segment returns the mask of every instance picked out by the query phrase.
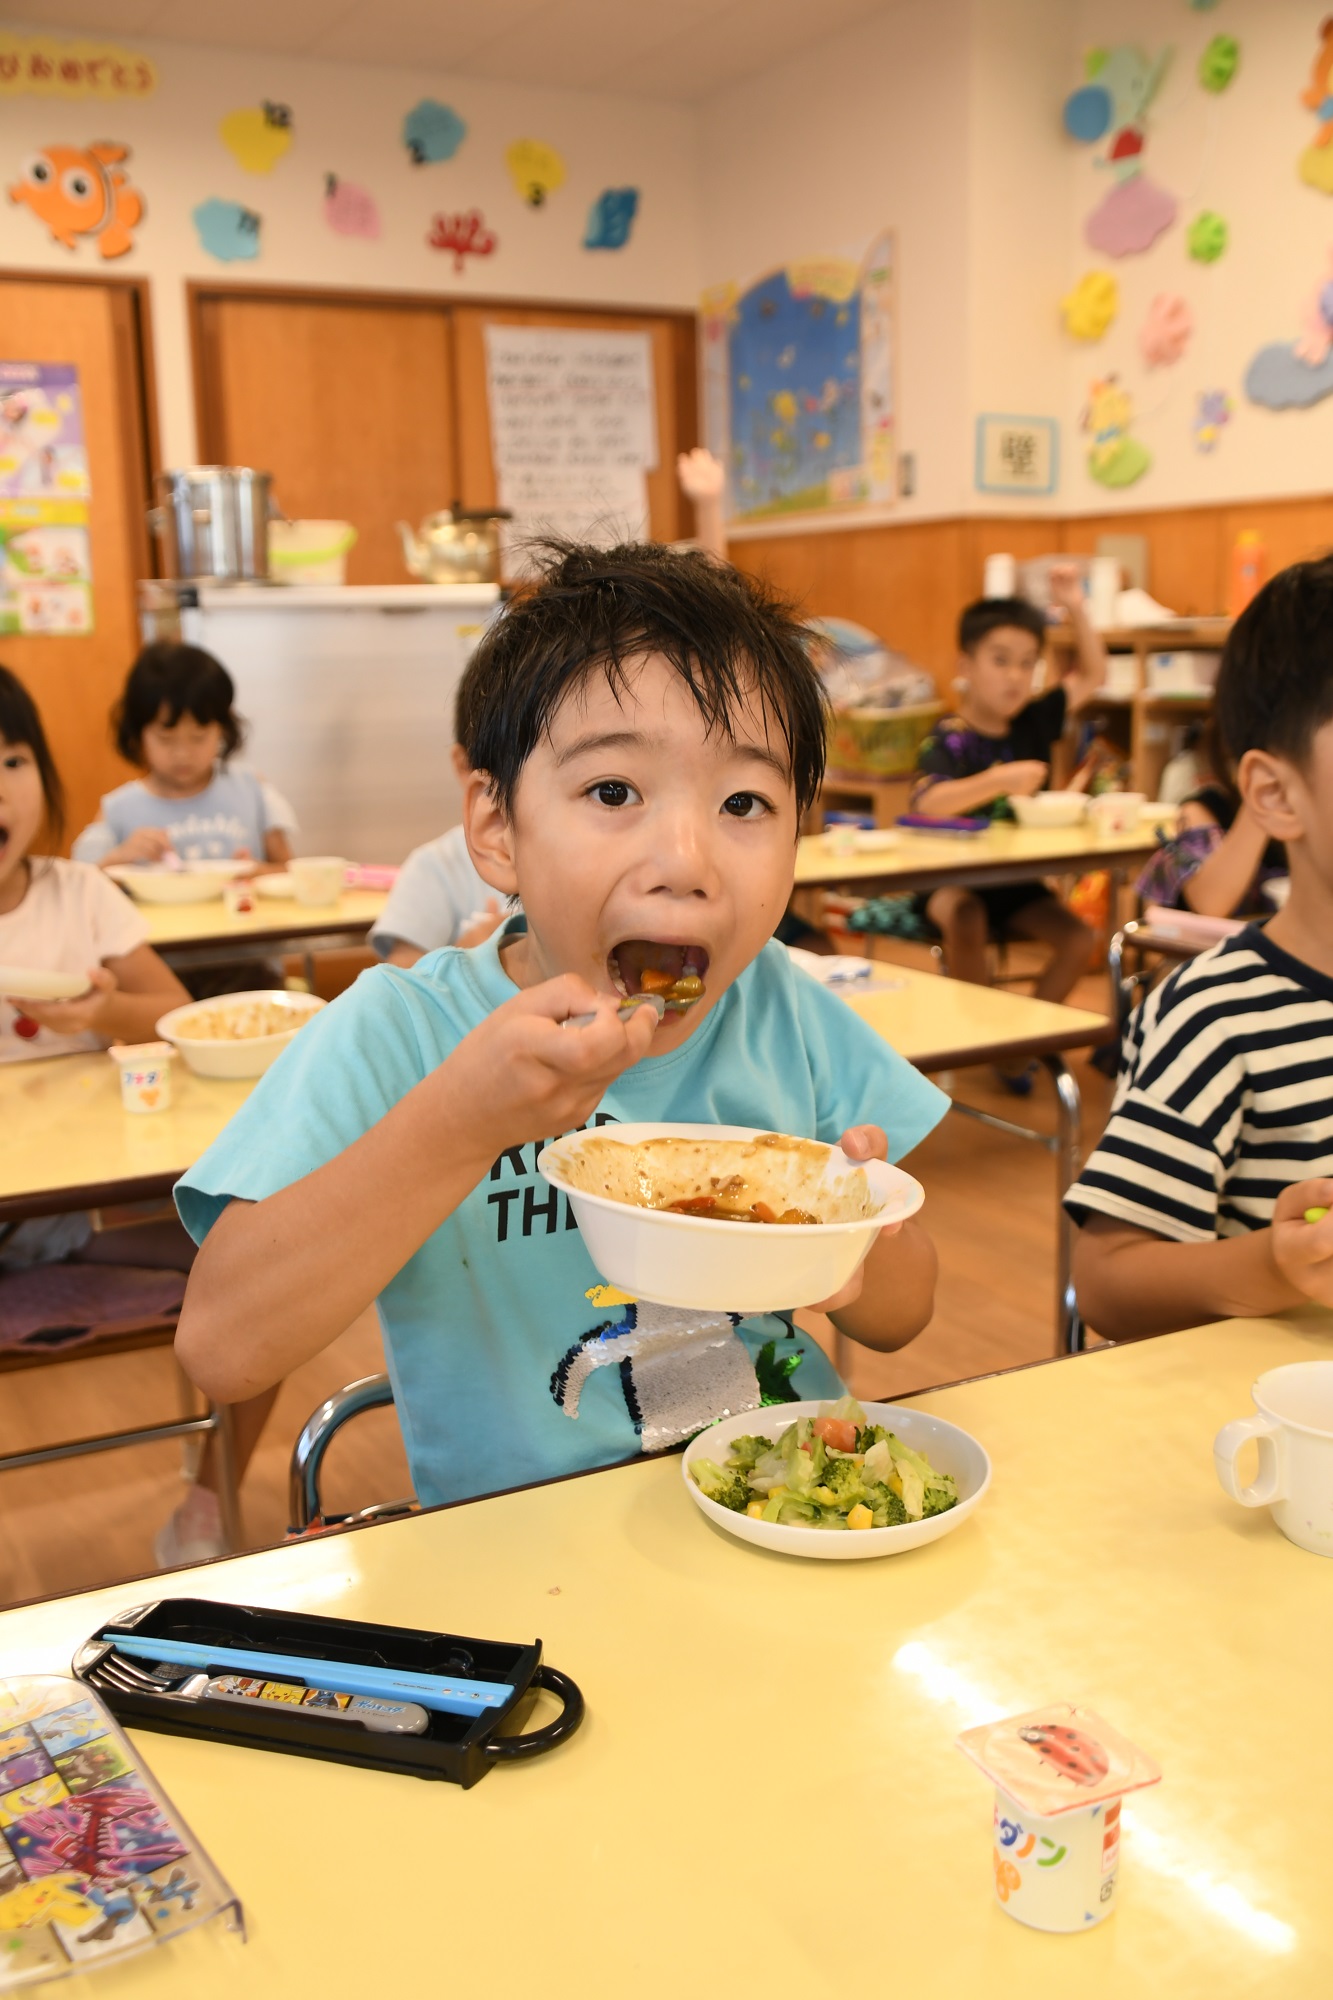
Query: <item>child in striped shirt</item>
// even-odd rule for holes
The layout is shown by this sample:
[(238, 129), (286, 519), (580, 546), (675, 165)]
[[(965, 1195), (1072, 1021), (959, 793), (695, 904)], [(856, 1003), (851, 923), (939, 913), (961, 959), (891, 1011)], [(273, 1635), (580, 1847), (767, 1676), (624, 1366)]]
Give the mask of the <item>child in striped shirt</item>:
[(1333, 1206), (1333, 557), (1294, 566), (1273, 579), (1237, 621), (1224, 652), (1215, 698), (1218, 727), (1249, 815), (1268, 837), (1286, 843), (1292, 887), (1284, 909), (1181, 967), (1152, 992), (1132, 1020), (1110, 1121), (1065, 1204), (1081, 1228), (1073, 1268), (1080, 1309), (1097, 1331), (1121, 1341), (1226, 1317), (1267, 1314), (1311, 1301), (1333, 1307), (1333, 1212), (1311, 1222), (1306, 1212)]

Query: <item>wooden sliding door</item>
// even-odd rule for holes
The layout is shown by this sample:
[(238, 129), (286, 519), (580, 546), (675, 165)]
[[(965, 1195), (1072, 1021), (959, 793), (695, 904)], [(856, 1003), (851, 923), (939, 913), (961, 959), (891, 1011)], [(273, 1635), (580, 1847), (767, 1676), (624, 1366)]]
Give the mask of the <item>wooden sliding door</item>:
[(146, 519), (153, 447), (146, 296), (138, 280), (58, 279), (0, 273), (0, 358), (7, 361), (73, 365), (77, 370), (90, 485), (88, 524), (93, 584), (93, 630), (82, 635), (26, 634), (0, 636), (0, 660), (21, 678), (37, 702), (68, 796), (71, 836), (95, 816), (100, 795), (130, 775), (110, 744), (109, 715), (138, 646), (136, 581), (152, 573)]
[(349, 583), (392, 583), (408, 579), (394, 522), (405, 518), (414, 528), (425, 514), (449, 505), (456, 495), (456, 454), (452, 404), (451, 330), (448, 309), (436, 300), (413, 303), (271, 293), (214, 293), (201, 288), (194, 293), (200, 454), (207, 462), (248, 465), (272, 473), (276, 500), (288, 517), (346, 518), (359, 532), (346, 569)]

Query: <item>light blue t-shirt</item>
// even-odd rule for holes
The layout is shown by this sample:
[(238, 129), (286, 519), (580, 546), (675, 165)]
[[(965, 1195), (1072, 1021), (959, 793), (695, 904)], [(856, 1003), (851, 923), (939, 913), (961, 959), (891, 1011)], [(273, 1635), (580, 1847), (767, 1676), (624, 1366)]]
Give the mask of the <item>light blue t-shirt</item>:
[(494, 900), (503, 908), (503, 898), (481, 878), (471, 860), (461, 824), (410, 852), (369, 936), (373, 951), (385, 958), (399, 941), (426, 953), (453, 944), (472, 918), (486, 912), (488, 902)]
[[(601, 1367), (583, 1383), (576, 1419), (566, 1414), (555, 1389), (587, 1335), (620, 1317), (585, 1296), (599, 1281), (564, 1195), (536, 1174), (539, 1141), (502, 1152), (486, 1177), (397, 1274), (378, 1301), (401, 1427), (419, 1500), (430, 1505), (623, 1461), (641, 1447), (620, 1368)], [(501, 941), (526, 923), (520, 915), (471, 952), (446, 947), (407, 970), (373, 968), (303, 1029), (220, 1136), (175, 1189), (181, 1218), (199, 1242), (232, 1197), (261, 1200), (329, 1161), (362, 1135), (516, 990), (498, 956)], [(886, 1129), (891, 1159), (909, 1153), (939, 1121), (949, 1101), (839, 999), (793, 965), (781, 944), (769, 943), (679, 1048), (642, 1061), (613, 1084), (592, 1120), (713, 1122), (767, 1128), (833, 1143), (853, 1124), (874, 1122)], [(739, 1331), (752, 1355), (775, 1337), (778, 1355), (805, 1348), (792, 1386), (801, 1397), (837, 1396), (842, 1386), (817, 1345), (772, 1317), (743, 1322)]]
[(169, 832), (175, 852), (185, 860), (231, 859), (243, 848), (256, 860), (265, 859), (265, 835), (271, 828), (292, 832), (298, 826), (290, 805), (273, 787), (243, 766), (219, 765), (207, 788), (190, 798), (163, 798), (152, 793), (141, 779), (132, 780), (101, 798), (100, 818), (78, 835), (72, 850), (75, 859), (96, 864), (140, 827), (156, 827)]

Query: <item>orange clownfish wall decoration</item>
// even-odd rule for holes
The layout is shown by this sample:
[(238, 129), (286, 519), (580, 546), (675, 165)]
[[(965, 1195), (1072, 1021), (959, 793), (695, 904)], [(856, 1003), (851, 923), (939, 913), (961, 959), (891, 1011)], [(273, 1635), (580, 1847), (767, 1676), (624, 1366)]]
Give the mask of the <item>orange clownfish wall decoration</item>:
[(94, 241), (102, 258), (121, 257), (133, 247), (133, 232), (145, 213), (143, 197), (129, 183), (128, 176), (119, 163), (127, 160), (129, 148), (114, 142), (95, 142), (86, 148), (58, 145), (43, 149), (26, 161), (22, 178), (7, 189), (11, 201), (29, 206), (58, 242), (73, 251), (80, 237)]

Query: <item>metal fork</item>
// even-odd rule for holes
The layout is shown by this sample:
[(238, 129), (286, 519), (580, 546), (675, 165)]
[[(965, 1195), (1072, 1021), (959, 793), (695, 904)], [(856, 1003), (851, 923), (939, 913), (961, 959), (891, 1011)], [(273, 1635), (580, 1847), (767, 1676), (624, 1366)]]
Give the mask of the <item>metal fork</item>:
[(208, 1674), (195, 1670), (182, 1673), (163, 1668), (150, 1672), (109, 1649), (87, 1672), (87, 1678), (94, 1687), (106, 1686), (125, 1693), (169, 1695), (188, 1700), (198, 1699), (208, 1684)]

